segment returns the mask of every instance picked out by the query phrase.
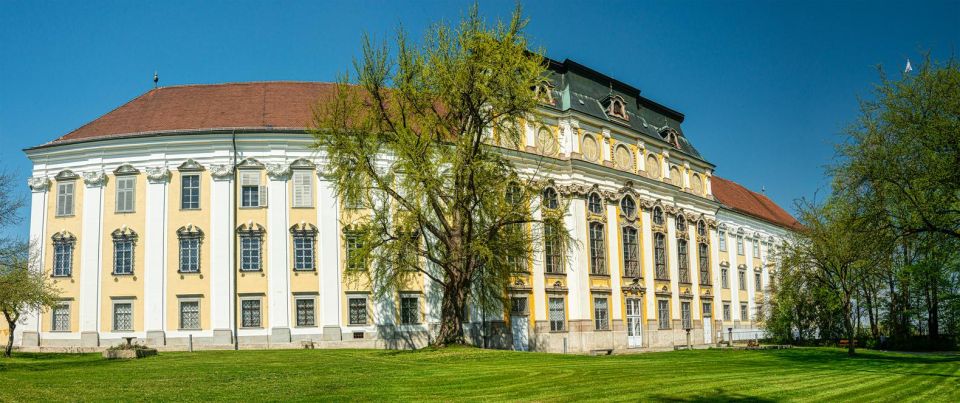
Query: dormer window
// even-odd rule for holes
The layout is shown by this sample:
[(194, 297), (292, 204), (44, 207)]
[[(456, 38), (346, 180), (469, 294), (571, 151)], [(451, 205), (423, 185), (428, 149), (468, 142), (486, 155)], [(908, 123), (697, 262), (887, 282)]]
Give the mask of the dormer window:
[(662, 139), (677, 149), (681, 149), (679, 142), (679, 133), (674, 129), (669, 127), (665, 127), (660, 129), (659, 133)]
[(626, 112), (626, 104), (623, 98), (618, 95), (610, 95), (605, 101), (606, 111), (607, 115), (618, 118), (624, 120), (630, 120)]

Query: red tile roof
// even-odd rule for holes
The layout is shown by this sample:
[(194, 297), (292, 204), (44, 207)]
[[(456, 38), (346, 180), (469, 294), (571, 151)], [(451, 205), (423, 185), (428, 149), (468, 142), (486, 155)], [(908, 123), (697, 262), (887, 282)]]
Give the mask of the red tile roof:
[(336, 85), (331, 83), (299, 82), (254, 82), (248, 83), (173, 86), (153, 89), (89, 123), (55, 140), (51, 144), (150, 133), (211, 129), (234, 128), (283, 128), (304, 129), (308, 127), (312, 117), (311, 107), (322, 97), (329, 96), (335, 91)]
[(789, 229), (798, 230), (802, 228), (801, 224), (793, 217), (770, 199), (763, 195), (752, 191), (735, 182), (716, 176), (712, 176), (711, 184), (712, 192), (716, 199), (730, 209), (764, 220)]

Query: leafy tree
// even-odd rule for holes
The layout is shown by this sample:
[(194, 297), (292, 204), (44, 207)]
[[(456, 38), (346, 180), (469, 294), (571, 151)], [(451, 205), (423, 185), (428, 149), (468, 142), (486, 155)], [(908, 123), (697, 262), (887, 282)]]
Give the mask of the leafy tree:
[[(438, 24), (430, 29), (422, 45), (411, 43), (401, 29), (397, 36), (394, 58), (385, 44), (377, 46), (364, 37), (363, 58), (354, 63), (355, 81), (348, 75), (340, 80), (336, 94), (317, 105), (313, 127), (316, 146), (327, 157), (326, 173), (345, 205), (364, 207), (346, 220), (349, 266), (362, 269), (347, 275), (363, 278), (368, 276), (376, 294), (387, 296), (424, 275), (442, 290), (440, 327), (434, 345), (465, 343), (462, 325), (465, 305), (469, 299), (491, 312), (503, 309), (512, 273), (522, 269), (536, 243), (530, 227), (550, 226), (566, 242), (570, 240), (559, 218), (546, 214), (536, 220), (532, 200), (539, 192), (536, 164), (509, 150), (522, 145), (523, 125), (533, 119), (539, 101), (532, 90), (546, 79), (544, 58), (529, 51), (522, 31), (526, 24), (518, 7), (508, 22), (488, 28), (475, 5), (457, 27)], [(501, 147), (492, 145), (494, 136)]]
[(35, 260), (31, 254), (29, 242), (10, 241), (0, 241), (0, 309), (9, 328), (10, 332), (4, 354), (7, 358), (11, 356), (14, 339), (14, 332), (21, 317), (28, 312), (41, 310), (53, 305), (59, 296), (59, 291), (48, 277), (33, 267)]

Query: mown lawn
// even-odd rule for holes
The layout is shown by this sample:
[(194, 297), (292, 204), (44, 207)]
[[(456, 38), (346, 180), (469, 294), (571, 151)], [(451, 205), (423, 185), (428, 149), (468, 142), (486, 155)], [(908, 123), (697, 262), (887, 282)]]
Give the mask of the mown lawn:
[(798, 349), (774, 351), (687, 351), (599, 357), (560, 355), (455, 348), (437, 351), (329, 350), (219, 351), (188, 353), (163, 353), (158, 357), (132, 361), (105, 361), (99, 355), (19, 354), (11, 359), (0, 359), (0, 401), (97, 400), (127, 401), (132, 400), (492, 400), (648, 400), (703, 401), (737, 399), (760, 401), (960, 401), (960, 355), (925, 355), (866, 352), (850, 359), (839, 349)]

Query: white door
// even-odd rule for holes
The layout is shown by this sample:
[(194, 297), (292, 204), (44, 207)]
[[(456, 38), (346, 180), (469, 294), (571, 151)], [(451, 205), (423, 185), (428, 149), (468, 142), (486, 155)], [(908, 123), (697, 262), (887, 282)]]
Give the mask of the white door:
[(712, 318), (709, 313), (704, 313), (703, 323), (704, 337), (704, 344), (713, 344), (712, 337)]
[(640, 299), (634, 298), (630, 298), (626, 300), (627, 325), (628, 345), (631, 348), (641, 347), (642, 343), (642, 331), (641, 308)]
[(513, 349), (517, 351), (528, 351), (529, 346), (528, 331), (528, 320), (527, 316), (517, 315), (511, 315), (511, 326), (513, 337)]

